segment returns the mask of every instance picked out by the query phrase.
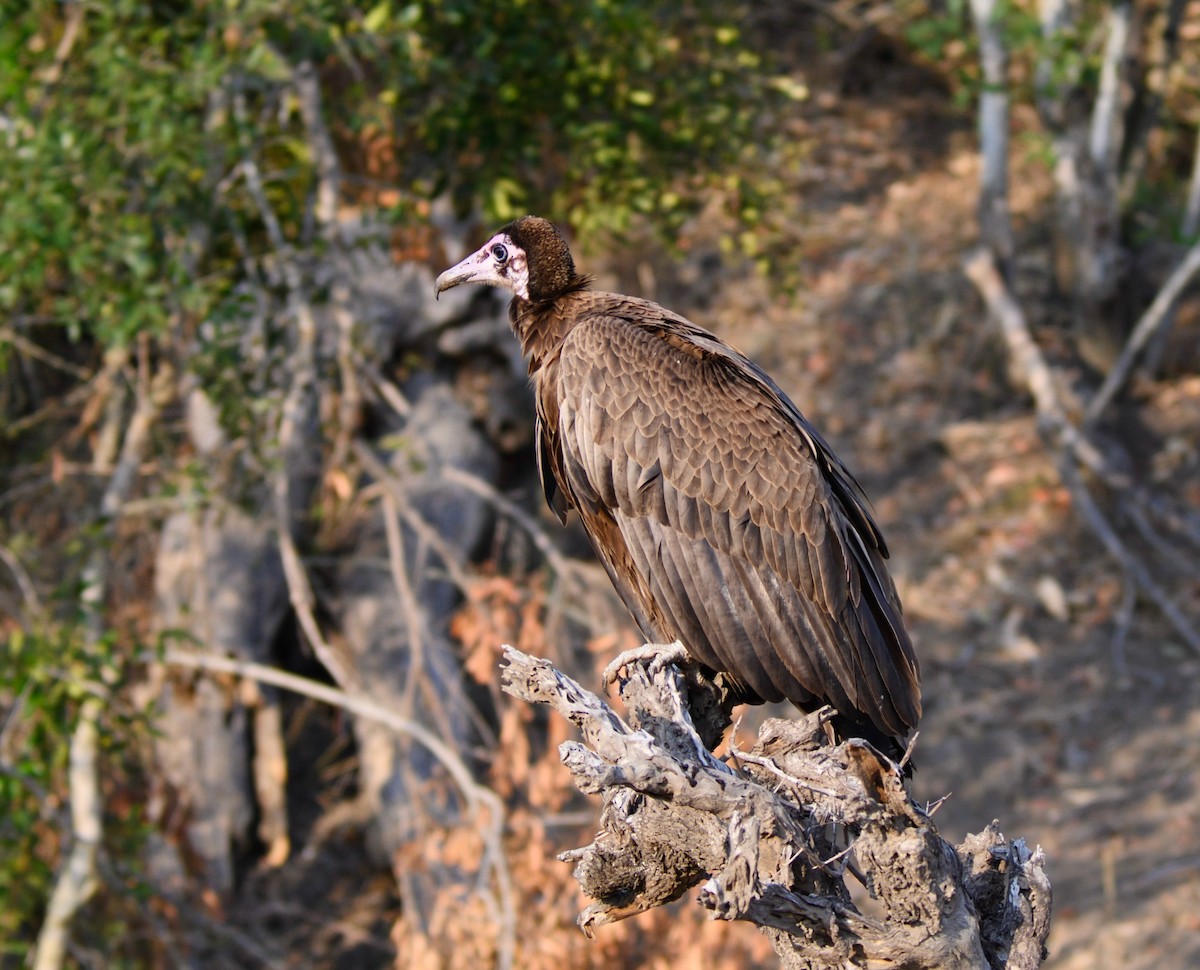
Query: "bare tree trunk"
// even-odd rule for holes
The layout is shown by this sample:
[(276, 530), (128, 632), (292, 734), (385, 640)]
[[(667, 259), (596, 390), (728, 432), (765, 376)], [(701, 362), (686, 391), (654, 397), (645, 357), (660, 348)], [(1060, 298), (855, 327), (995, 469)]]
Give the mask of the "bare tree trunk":
[(983, 83), (979, 108), (979, 133), (983, 168), (978, 211), (982, 241), (995, 255), (1002, 272), (1007, 276), (1014, 253), (1014, 246), (1008, 200), (1009, 104), (1007, 73), (1007, 54), (1000, 32), (998, 3), (994, 0), (972, 0), (971, 9), (979, 38)]
[(1048, 53), (1038, 67), (1038, 108), (1054, 137), (1054, 177), (1056, 185), (1055, 270), (1058, 286), (1072, 301), (1074, 338), (1079, 355), (1096, 369), (1104, 372), (1116, 357), (1124, 337), (1123, 302), (1118, 298), (1128, 262), (1121, 244), (1119, 174), (1128, 95), (1126, 80), (1132, 11), (1129, 0), (1118, 0), (1109, 11), (1105, 23), (1105, 44), (1099, 84), (1089, 117), (1080, 110), (1085, 101), (1078, 76), (1059, 76), (1064, 69), (1056, 53), (1068, 28), (1072, 25), (1072, 7), (1061, 0), (1045, 0), (1041, 7), (1043, 39)]
[(1131, 48), (1140, 51), (1140, 83), (1135, 84), (1124, 127), (1124, 138), (1119, 166), (1121, 184), (1120, 195), (1122, 205), (1128, 205), (1145, 173), (1149, 156), (1149, 135), (1159, 124), (1170, 81), (1171, 71), (1179, 56), (1179, 33), (1187, 0), (1170, 0), (1165, 6), (1156, 9), (1148, 4), (1135, 19), (1135, 26), (1140, 19), (1146, 22), (1145, 29), (1135, 32)]

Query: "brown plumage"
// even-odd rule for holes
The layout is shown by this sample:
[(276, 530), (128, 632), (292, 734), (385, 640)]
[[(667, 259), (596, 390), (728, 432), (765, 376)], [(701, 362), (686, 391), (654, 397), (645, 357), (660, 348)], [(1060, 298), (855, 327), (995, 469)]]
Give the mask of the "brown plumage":
[(564, 239), (550, 222), (530, 215), (503, 228), (484, 247), (438, 277), (437, 292), (470, 281), (511, 289), (510, 321), (528, 359), (537, 402), (539, 465), (548, 502), (561, 518), (575, 508), (598, 556), (647, 639), (680, 640), (695, 662), (725, 673), (745, 700), (789, 700), (806, 711), (828, 702), (839, 712), (835, 724), (842, 735), (866, 736), (897, 754), (921, 715), (918, 666), (886, 565), (887, 549), (857, 482), (790, 400), (758, 366), (706, 331), (653, 302), (589, 289), (590, 278), (578, 274)]

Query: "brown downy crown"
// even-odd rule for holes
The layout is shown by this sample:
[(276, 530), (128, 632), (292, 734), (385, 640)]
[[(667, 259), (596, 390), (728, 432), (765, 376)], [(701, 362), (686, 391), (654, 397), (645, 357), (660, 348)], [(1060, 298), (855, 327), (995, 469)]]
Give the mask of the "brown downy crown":
[(588, 284), (589, 278), (576, 273), (574, 262), (565, 239), (555, 225), (544, 218), (528, 215), (505, 226), (500, 232), (506, 233), (525, 253), (527, 262), (527, 289), (531, 303), (551, 300), (570, 291), (582, 288)]

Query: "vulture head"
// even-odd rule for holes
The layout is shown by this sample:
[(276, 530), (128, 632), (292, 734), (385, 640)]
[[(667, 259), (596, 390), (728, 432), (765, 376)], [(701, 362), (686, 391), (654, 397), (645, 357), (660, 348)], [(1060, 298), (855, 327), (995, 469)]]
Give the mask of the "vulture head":
[(586, 284), (586, 278), (576, 273), (573, 260), (565, 240), (557, 228), (548, 220), (533, 216), (525, 216), (503, 227), (477, 251), (441, 274), (436, 281), (436, 294), (464, 283), (478, 283), (508, 290), (521, 300), (537, 303), (551, 300)]

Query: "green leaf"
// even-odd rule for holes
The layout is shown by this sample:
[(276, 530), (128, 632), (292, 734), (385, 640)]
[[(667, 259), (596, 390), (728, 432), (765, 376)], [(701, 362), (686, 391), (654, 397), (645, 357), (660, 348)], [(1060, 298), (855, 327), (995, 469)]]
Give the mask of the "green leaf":
[(769, 82), (770, 87), (778, 91), (786, 97), (793, 101), (803, 101), (809, 99), (810, 91), (807, 85), (786, 75), (773, 77)]
[(363, 18), (363, 28), (370, 33), (379, 33), (391, 18), (391, 5), (390, 0), (383, 0), (371, 9)]

